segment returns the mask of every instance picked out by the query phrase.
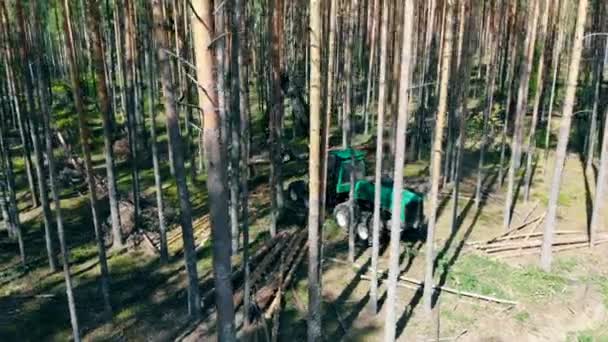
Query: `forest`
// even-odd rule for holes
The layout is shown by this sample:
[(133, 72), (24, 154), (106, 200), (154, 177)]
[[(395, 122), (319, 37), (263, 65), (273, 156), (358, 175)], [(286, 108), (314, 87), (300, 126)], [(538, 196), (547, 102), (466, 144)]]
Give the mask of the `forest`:
[(608, 341), (608, 0), (0, 0), (0, 341)]

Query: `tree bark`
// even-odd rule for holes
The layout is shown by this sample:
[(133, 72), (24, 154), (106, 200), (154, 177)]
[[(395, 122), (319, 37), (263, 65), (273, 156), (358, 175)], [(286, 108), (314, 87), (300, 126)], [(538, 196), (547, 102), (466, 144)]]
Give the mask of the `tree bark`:
[(546, 34), (548, 23), (549, 5), (549, 1), (543, 1), (544, 5), (539, 39), (540, 55), (538, 63), (536, 86), (536, 93), (534, 98), (532, 122), (528, 138), (525, 172), (524, 179), (524, 202), (528, 202), (530, 194), (530, 189), (532, 181), (533, 169), (533, 160), (535, 155), (536, 145), (536, 127), (538, 122), (539, 112), (539, 108), (541, 105), (541, 96), (543, 92), (544, 76), (544, 59)]
[(562, 111), (562, 115), (554, 168), (554, 173), (552, 178), (550, 194), (542, 244), (541, 253), (540, 265), (543, 270), (548, 271), (551, 269), (552, 256), (552, 249), (556, 220), (558, 201), (562, 175), (566, 158), (567, 148), (574, 104), (578, 80), (579, 68), (583, 47), (583, 37), (587, 13), (588, 0), (581, 0), (579, 3), (571, 58), (569, 66), (566, 91)]
[(231, 31), (230, 76), (230, 85), (231, 89), (230, 104), (231, 138), (231, 168), (230, 195), (231, 201), (230, 212), (230, 216), (232, 239), (232, 253), (237, 255), (239, 246), (239, 207), (240, 197), (239, 189), (241, 185), (239, 174), (239, 167), (241, 155), (240, 136), (241, 132), (240, 127), (240, 86), (239, 53), (240, 38), (239, 27), (241, 19), (240, 9), (236, 9), (237, 4), (236, 0), (231, 1)]
[(448, 0), (446, 4), (444, 42), (441, 66), (441, 76), (439, 94), (439, 100), (436, 121), (432, 155), (432, 164), (431, 187), (428, 207), (429, 215), (426, 244), (427, 244), (425, 268), (424, 305), (426, 311), (430, 318), (432, 310), (433, 278), (434, 250), (434, 233), (437, 217), (438, 197), (441, 166), (443, 133), (447, 103), (448, 85), (449, 81), (450, 65), (452, 54), (452, 35), (453, 27), (452, 18), (454, 10), (454, 4)]
[(31, 71), (29, 68), (30, 52), (29, 50), (25, 19), (21, 2), (16, 2), (16, 15), (19, 21), (19, 28), (20, 38), (22, 42), (19, 49), (22, 66), (22, 76), (25, 81), (26, 96), (28, 104), (27, 112), (32, 115), (26, 115), (29, 119), (30, 129), (30, 133), (33, 144), (35, 160), (36, 172), (38, 180), (40, 199), (43, 211), (45, 242), (49, 266), (52, 272), (57, 271), (57, 259), (53, 245), (53, 241), (51, 235), (52, 215), (49, 203), (47, 184), (45, 180), (42, 152), (42, 148), (39, 136), (39, 126), (36, 118), (34, 115), (36, 108), (34, 97), (34, 86)]
[(233, 292), (231, 280), (231, 267), (230, 252), (231, 234), (228, 221), (228, 210), (227, 206), (228, 194), (226, 182), (226, 151), (220, 140), (220, 122), (228, 118), (220, 117), (216, 111), (218, 94), (214, 91), (215, 87), (215, 81), (213, 75), (214, 65), (213, 50), (209, 48), (213, 40), (215, 31), (214, 26), (214, 8), (211, 0), (196, 0), (193, 4), (192, 28), (195, 54), (197, 66), (197, 78), (202, 87), (199, 91), (199, 106), (202, 110), (204, 122), (204, 131), (203, 135), (207, 160), (207, 185), (209, 197), (213, 243), (213, 268), (214, 272), (216, 304), (218, 312), (218, 339), (222, 341), (235, 341), (234, 310), (232, 298)]
[(101, 25), (99, 21), (100, 15), (98, 0), (90, 0), (89, 9), (90, 13), (89, 17), (93, 51), (92, 56), (96, 76), (97, 92), (100, 110), (102, 115), (104, 138), (104, 152), (107, 180), (108, 196), (110, 207), (110, 213), (113, 237), (115, 246), (122, 248), (123, 244), (118, 205), (118, 198), (116, 186), (116, 177), (114, 167), (114, 158), (112, 144), (112, 120), (113, 114), (109, 96), (103, 56)]
[(309, 129), (310, 145), (309, 170), (309, 200), (308, 223), (309, 260), (308, 271), (308, 307), (307, 338), (308, 342), (315, 342), (321, 340), (322, 332), (322, 316), (321, 307), (322, 299), (320, 279), (322, 270), (320, 266), (319, 212), (320, 196), (320, 136), (321, 124), (320, 115), (322, 106), (321, 95), (322, 84), (321, 65), (321, 48), (323, 40), (322, 25), (322, 8), (320, 0), (309, 0), (310, 11), (309, 20), (310, 68), (309, 94), (310, 98), (310, 125)]
[[(369, 112), (373, 80), (374, 60), (377, 48), (376, 47), (377, 42), (376, 33), (378, 30), (378, 23), (380, 19), (380, 0), (373, 0), (373, 14), (371, 17), (372, 25), (368, 25), (368, 30), (371, 26), (371, 34), (369, 35), (371, 42), (369, 54), (369, 64), (367, 76), (366, 100), (364, 110), (364, 135), (368, 135), (370, 127), (370, 114)], [(332, 12), (334, 16), (330, 15), (330, 20), (335, 20), (336, 12)], [(331, 55), (331, 46), (330, 44), (330, 57)], [(372, 0), (368, 0), (369, 3)], [(331, 36), (331, 29), (330, 34)]]
[[(179, 122), (174, 92), (174, 85), (171, 81), (171, 71), (170, 62), (166, 51), (168, 47), (167, 36), (164, 27), (161, 5), (161, 0), (153, 0), (154, 37), (157, 44), (157, 54), (166, 111), (166, 125), (168, 129), (169, 139), (173, 154), (173, 160), (180, 207), (180, 213), (185, 263), (188, 280), (187, 302), (189, 315), (195, 320), (201, 317), (201, 308), (196, 265), (196, 257), (192, 224), (192, 212), (189, 192), (187, 187), (182, 144), (182, 138), (179, 131)], [(214, 199), (210, 198), (210, 204)]]
[[(150, 141), (152, 152), (152, 157), (154, 177), (154, 183), (157, 207), (157, 213), (159, 221), (160, 243), (160, 261), (167, 264), (169, 256), (167, 237), (167, 230), (164, 213), (163, 188), (161, 176), (157, 134), (156, 116), (157, 112), (157, 79), (155, 71), (157, 66), (155, 62), (154, 54), (148, 52), (146, 55), (149, 73), (149, 83), (150, 119)], [(155, 43), (152, 39), (148, 50), (155, 51)]]
[(508, 176), (508, 180), (507, 191), (505, 197), (505, 203), (503, 221), (503, 228), (506, 232), (510, 227), (512, 208), (516, 198), (514, 198), (515, 182), (516, 173), (520, 166), (521, 158), (521, 146), (523, 134), (523, 123), (527, 109), (529, 84), (530, 76), (532, 69), (536, 37), (536, 33), (538, 6), (538, 0), (532, 0), (529, 5), (528, 27), (523, 47), (524, 49), (524, 62), (520, 69), (519, 86), (518, 90), (513, 137), (511, 144), (511, 158)]
[[(401, 206), (403, 190), (403, 168), (405, 160), (406, 142), (406, 135), (409, 117), (409, 99), (410, 69), (413, 65), (413, 55), (417, 52), (412, 47), (414, 8), (414, 0), (406, 0), (403, 18), (403, 39), (400, 57), (401, 61), (400, 68), (400, 81), (398, 105), (399, 111), (396, 132), (396, 144), (393, 188), (392, 193), (392, 210), (389, 253), (389, 275), (387, 289), (387, 306), (384, 331), (384, 340), (388, 342), (394, 341), (396, 336), (396, 317), (397, 283), (400, 272), (399, 268), (401, 225)], [(379, 183), (376, 183), (376, 188), (379, 188)], [(397, 51), (394, 56), (397, 57)]]
[[(90, 134), (85, 117), (79, 74), (79, 70), (74, 43), (74, 39), (70, 17), (70, 13), (69, 0), (64, 0), (63, 4), (65, 41), (67, 45), (68, 61), (70, 68), (70, 75), (75, 107), (78, 117), (80, 141), (84, 158), (85, 164), (86, 179), (89, 192), (89, 200), (91, 207), (93, 224), (97, 243), (101, 273), (100, 280), (105, 312), (108, 319), (111, 315), (111, 309), (109, 291), (109, 274), (105, 249), (104, 235), (99, 223), (97, 201), (97, 190), (94, 179), (90, 147)], [(52, 153), (52, 143), (49, 132), (47, 139), (47, 154)], [(44, 90), (41, 86), (40, 94), (45, 94)], [(97, 8), (97, 4), (93, 3), (91, 7)], [(42, 102), (46, 104), (45, 99), (41, 98)], [(53, 199), (57, 201), (58, 197)], [(104, 84), (103, 88), (106, 89)]]
[(601, 226), (602, 214), (605, 215), (604, 209), (605, 202), (604, 204), (606, 190), (606, 186), (608, 179), (608, 109), (607, 107), (604, 117), (604, 122), (603, 139), (600, 157), (600, 166), (596, 184), (596, 189), (590, 227), (590, 246), (592, 247), (596, 244), (597, 238), (597, 234), (600, 230)]
[(133, 6), (133, 0), (125, 0), (124, 4), (126, 21), (125, 26), (125, 66), (123, 72), (125, 76), (125, 88), (126, 104), (127, 126), (130, 155), (132, 186), (134, 210), (134, 224), (137, 228), (139, 224), (140, 205), (139, 196), (140, 187), (139, 182), (138, 150), (137, 133), (137, 121), (136, 80), (136, 62), (135, 58), (136, 52), (136, 30)]
[(249, 278), (250, 273), (249, 254), (249, 228), (248, 207), (249, 151), (249, 143), (250, 131), (249, 122), (250, 118), (248, 98), (249, 82), (249, 62), (248, 54), (249, 42), (248, 38), (249, 28), (249, 18), (247, 15), (246, 2), (242, 0), (235, 0), (234, 5), (235, 17), (234, 21), (238, 24), (237, 28), (241, 33), (237, 50), (232, 52), (238, 54), (237, 67), (239, 70), (239, 91), (240, 133), (240, 144), (241, 148), (240, 167), (241, 217), (240, 221), (243, 238), (243, 246), (242, 250), (243, 256), (243, 282), (244, 304), (243, 308), (244, 324), (243, 330), (247, 333), (250, 324), (249, 315), (251, 291), (251, 286)]
[[(375, 184), (381, 184), (382, 174), (383, 149), (384, 127), (384, 120), (386, 108), (387, 92), (388, 46), (389, 0), (384, 0), (382, 10), (382, 15), (380, 25), (380, 59), (378, 89), (378, 105), (377, 122), (376, 145)], [(377, 313), (378, 287), (377, 268), (378, 270), (380, 227), (381, 223), (380, 208), (381, 187), (376, 185), (374, 195), (374, 200), (372, 242), (372, 280), (370, 284), (370, 310), (375, 314)]]
[(17, 68), (17, 62), (14, 57), (12, 49), (15, 49), (15, 43), (10, 31), (8, 13), (4, 2), (0, 4), (0, 21), (3, 23), (0, 26), (0, 33), (5, 36), (3, 40), (5, 44), (4, 52), (5, 74), (7, 86), (7, 94), (12, 101), (12, 108), (15, 114), (23, 151), (23, 156), (25, 163), (26, 174), (33, 208), (39, 206), (36, 190), (36, 186), (33, 173), (30, 145), (27, 136), (25, 120), (21, 111), (21, 107), (18, 94), (21, 93), (16, 90), (17, 85), (17, 81), (13, 70)]
[(271, 92), (270, 124), (269, 131), (270, 157), (271, 161), (270, 170), (271, 204), (271, 221), (270, 230), (271, 236), (275, 236), (277, 231), (277, 225), (283, 205), (282, 165), (282, 123), (284, 110), (283, 103), (283, 94), (281, 84), (283, 73), (283, 57), (281, 49), (283, 49), (283, 0), (271, 0), (271, 6), (272, 12), (270, 16), (270, 58), (272, 65), (270, 72)]
[(8, 130), (7, 129), (4, 118), (0, 124), (0, 150), (2, 154), (1, 159), (1, 167), (5, 176), (6, 183), (5, 186), (8, 194), (8, 203), (6, 203), (5, 194), (2, 195), (5, 207), (3, 208), (3, 213), (6, 225), (8, 230), (9, 236), (17, 239), (19, 251), (20, 259), (23, 266), (26, 266), (26, 259), (24, 243), (22, 233), (16, 196), (15, 178), (13, 170), (13, 165), (11, 153), (11, 149), (6, 138)]

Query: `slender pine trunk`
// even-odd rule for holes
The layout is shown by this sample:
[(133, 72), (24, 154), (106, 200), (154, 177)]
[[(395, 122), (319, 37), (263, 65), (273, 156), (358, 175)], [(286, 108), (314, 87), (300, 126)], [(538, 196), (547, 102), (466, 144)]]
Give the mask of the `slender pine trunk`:
[(540, 263), (541, 268), (546, 271), (550, 271), (552, 259), (552, 250), (556, 221), (559, 194), (563, 170), (565, 165), (570, 129), (578, 79), (580, 62), (582, 53), (583, 38), (587, 13), (588, 0), (580, 0), (578, 10), (570, 63), (569, 65), (566, 91), (562, 113), (554, 169), (555, 170), (552, 178), (551, 187), (542, 243)]
[(321, 95), (322, 84), (321, 65), (321, 48), (323, 40), (322, 23), (322, 8), (320, 0), (309, 0), (310, 12), (309, 20), (310, 70), (309, 92), (310, 100), (310, 126), (309, 130), (310, 144), (309, 173), (309, 195), (308, 228), (309, 261), (308, 268), (308, 307), (307, 338), (308, 342), (315, 342), (321, 340), (322, 332), (322, 314), (321, 307), (322, 299), (320, 279), (322, 274), (320, 255), (319, 209), (320, 199), (320, 163), (321, 153), (320, 149), (321, 113), (322, 104)]
[(432, 310), (433, 278), (434, 253), (434, 236), (437, 217), (438, 197), (441, 166), (443, 133), (447, 103), (448, 88), (451, 58), (452, 58), (452, 37), (453, 25), (452, 18), (454, 10), (454, 4), (448, 1), (446, 4), (444, 42), (442, 59), (441, 64), (441, 76), (439, 93), (439, 97), (432, 154), (431, 192), (430, 192), (428, 209), (429, 213), (426, 244), (425, 271), (424, 293), (423, 294), (425, 309), (430, 318)]
[[(75, 107), (78, 118), (80, 141), (85, 164), (86, 179), (89, 191), (88, 195), (92, 213), (92, 218), (99, 256), (100, 267), (101, 271), (100, 279), (102, 295), (104, 303), (104, 310), (107, 318), (111, 318), (111, 308), (109, 290), (109, 273), (105, 248), (104, 234), (100, 225), (98, 211), (97, 187), (94, 178), (90, 147), (90, 134), (84, 110), (85, 110), (82, 96), (79, 75), (79, 68), (74, 43), (74, 39), (71, 21), (67, 19), (64, 22), (64, 31), (66, 38), (68, 58), (68, 63), (70, 66), (70, 75)], [(70, 14), (69, 0), (64, 0), (63, 5), (64, 18), (69, 18)], [(52, 143), (49, 132), (47, 140), (47, 154), (52, 152)], [(94, 11), (97, 9), (97, 4), (91, 4)], [(41, 86), (40, 95), (45, 93)], [(104, 84), (102, 89), (106, 89)]]
[[(381, 20), (380, 25), (380, 59), (378, 87), (378, 105), (377, 122), (376, 145), (375, 184), (381, 184), (382, 174), (383, 147), (384, 129), (384, 120), (386, 108), (387, 92), (388, 46), (388, 41), (389, 1), (385, 0), (383, 3)], [(375, 314), (377, 313), (378, 291), (378, 279), (377, 274), (379, 257), (380, 231), (381, 220), (380, 213), (380, 208), (381, 188), (377, 186), (374, 193), (374, 202), (372, 236), (372, 259), (371, 263), (372, 271), (372, 280), (370, 284), (370, 310)]]
[[(394, 172), (394, 180), (392, 194), (392, 210), (389, 253), (389, 273), (387, 291), (387, 307), (384, 330), (384, 341), (390, 342), (394, 341), (396, 336), (396, 321), (397, 283), (399, 275), (400, 242), (402, 220), (401, 213), (405, 208), (402, 207), (403, 181), (403, 168), (405, 160), (406, 144), (406, 135), (409, 117), (409, 99), (410, 69), (413, 65), (413, 55), (417, 52), (412, 49), (414, 9), (414, 0), (406, 0), (403, 18), (403, 40), (400, 55), (400, 82), (398, 104), (399, 111), (398, 115)], [(399, 58), (397, 50), (394, 57)]]
[(103, 57), (101, 26), (99, 20), (101, 16), (99, 10), (99, 0), (90, 0), (89, 9), (90, 13), (89, 18), (93, 52), (92, 55), (96, 79), (98, 100), (103, 122), (104, 152), (106, 170), (108, 198), (110, 206), (111, 227), (115, 246), (122, 248), (123, 244), (120, 219), (118, 205), (118, 197), (116, 185), (116, 176), (114, 167), (114, 157), (112, 145), (112, 123), (113, 113), (108, 92), (108, 88)]
[[(157, 54), (166, 112), (166, 125), (168, 129), (170, 144), (173, 151), (173, 160), (181, 213), (180, 213), (185, 263), (188, 280), (188, 289), (187, 294), (188, 312), (191, 318), (196, 319), (200, 318), (201, 312), (201, 304), (199, 292), (198, 279), (192, 222), (192, 212), (189, 192), (187, 186), (182, 145), (182, 138), (179, 131), (179, 120), (177, 114), (177, 106), (175, 101), (174, 86), (171, 81), (171, 68), (168, 54), (164, 51), (168, 48), (167, 35), (164, 24), (160, 0), (154, 0), (152, 4), (153, 8), (154, 36), (157, 46)], [(210, 195), (210, 203), (214, 202)], [(210, 194), (213, 189), (209, 188)]]
[(57, 271), (57, 259), (51, 234), (52, 216), (49, 203), (47, 184), (45, 180), (42, 152), (42, 147), (40, 141), (40, 127), (35, 114), (36, 108), (31, 66), (26, 62), (30, 60), (30, 53), (29, 49), (27, 35), (25, 19), (23, 12), (23, 4), (20, 2), (16, 2), (16, 15), (19, 21), (19, 30), (21, 39), (24, 44), (21, 44), (19, 50), (22, 63), (22, 76), (25, 82), (26, 97), (28, 105), (27, 112), (31, 115), (25, 115), (29, 118), (30, 133), (34, 149), (35, 165), (36, 173), (38, 180), (39, 191), (43, 214), (45, 243), (49, 266), (52, 272)]

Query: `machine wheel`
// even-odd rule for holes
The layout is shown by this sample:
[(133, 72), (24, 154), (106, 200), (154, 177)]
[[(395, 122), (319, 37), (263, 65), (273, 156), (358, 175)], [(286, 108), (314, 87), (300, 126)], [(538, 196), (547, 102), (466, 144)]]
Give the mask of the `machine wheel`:
[(362, 215), (355, 228), (356, 238), (363, 243), (368, 244), (366, 245), (371, 246), (372, 242), (372, 217), (371, 213), (366, 213)]
[(345, 230), (348, 230), (349, 226), (353, 219), (356, 219), (357, 213), (356, 206), (355, 209), (355, 218), (350, 218), (350, 213), (349, 202), (347, 201), (337, 205), (334, 209), (333, 214), (337, 224), (339, 227)]
[(346, 202), (339, 204), (334, 208), (334, 212), (333, 214), (337, 224), (340, 228), (344, 229), (348, 229), (349, 225), (351, 221), (350, 216), (348, 204), (349, 203)]
[(308, 205), (308, 199), (307, 186), (306, 182), (302, 181), (303, 180), (299, 180), (293, 182), (289, 184), (288, 189), (288, 194), (289, 198), (292, 203), (303, 204), (307, 209)]

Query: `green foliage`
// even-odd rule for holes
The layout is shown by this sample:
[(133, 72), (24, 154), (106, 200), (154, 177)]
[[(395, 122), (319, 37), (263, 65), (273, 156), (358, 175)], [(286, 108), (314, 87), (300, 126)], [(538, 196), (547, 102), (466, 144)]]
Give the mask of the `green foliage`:
[[(466, 124), (467, 136), (467, 140), (472, 141), (480, 141), (483, 135), (483, 113), (485, 104), (481, 102), (478, 107), (472, 110)], [(501, 132), (503, 119), (502, 114), (503, 109), (495, 97), (491, 113), (488, 118), (488, 135), (492, 132)]]

